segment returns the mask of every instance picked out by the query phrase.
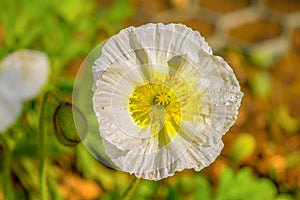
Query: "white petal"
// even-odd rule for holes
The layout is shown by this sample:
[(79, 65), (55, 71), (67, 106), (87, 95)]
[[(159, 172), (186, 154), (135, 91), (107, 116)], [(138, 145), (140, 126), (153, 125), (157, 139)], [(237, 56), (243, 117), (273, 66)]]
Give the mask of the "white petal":
[(13, 99), (17, 101), (22, 101), (23, 98), (21, 84), (22, 86), (22, 72), (19, 70), (11, 69), (13, 70), (6, 70), (0, 71), (0, 96), (1, 96), (7, 99)]
[[(117, 166), (120, 169), (129, 173), (134, 174), (138, 177), (153, 180), (159, 180), (173, 175), (177, 171), (181, 171), (185, 169), (195, 169), (197, 172), (211, 164), (218, 157), (222, 150), (224, 145), (222, 141), (220, 140), (213, 144), (209, 146), (200, 145), (202, 144), (196, 138), (187, 150), (180, 154), (182, 155), (176, 159), (172, 159), (174, 150), (178, 149), (178, 151), (182, 150), (176, 145), (173, 147), (168, 147), (161, 150), (155, 154), (143, 154), (145, 155), (131, 153), (127, 151), (123, 151), (118, 149), (118, 148), (107, 141), (103, 140), (104, 147), (107, 154)], [(175, 144), (179, 144), (181, 143), (173, 143)]]
[[(205, 93), (210, 95), (210, 101), (207, 102), (203, 101), (203, 106), (208, 106), (208, 113), (203, 112), (203, 115), (206, 116), (207, 123), (211, 126), (211, 135), (215, 135), (217, 134), (221, 136), (226, 133), (236, 120), (237, 113), (241, 103), (241, 99), (243, 94), (240, 90), (239, 84), (232, 70), (229, 66), (221, 57), (215, 56), (210, 55), (202, 51), (199, 51), (199, 56), (203, 61), (196, 64), (199, 73), (204, 80), (200, 80), (196, 83), (201, 84), (197, 87), (206, 87), (209, 92)], [(204, 81), (205, 85), (202, 85)]]
[[(135, 144), (131, 143), (126, 150), (121, 150), (119, 146), (122, 146), (122, 141), (118, 141), (117, 143), (113, 144), (106, 140), (103, 141), (105, 150), (106, 153), (119, 168), (130, 173), (134, 173), (139, 177), (155, 180), (158, 180), (173, 175), (176, 171), (180, 171), (186, 168), (193, 168), (198, 171), (213, 162), (220, 153), (223, 147), (222, 141), (218, 140), (213, 143), (208, 144), (206, 140), (208, 136), (204, 134), (197, 132), (196, 126), (193, 127), (189, 122), (187, 122), (182, 125), (182, 129), (185, 133), (178, 134), (170, 144), (161, 149), (157, 149), (157, 139), (152, 138), (140, 140), (141, 144)], [(129, 148), (131, 144), (134, 148)], [(128, 141), (124, 143), (130, 143)]]
[(23, 107), (22, 102), (22, 98), (20, 94), (20, 91), (16, 90), (16, 88), (18, 89), (21, 83), (20, 82), (21, 73), (19, 73), (19, 71), (12, 70), (10, 71), (0, 72), (0, 126), (0, 132), (4, 132), (16, 119), (21, 112)]
[[(134, 54), (130, 53), (136, 50), (143, 49), (145, 52), (146, 57), (142, 57), (150, 63), (160, 64), (164, 64), (175, 55), (187, 55), (188, 58), (194, 62), (198, 62), (198, 58), (197, 53), (200, 48), (209, 54), (212, 54), (212, 50), (199, 32), (193, 30), (182, 24), (170, 24), (166, 25), (160, 24), (150, 24), (152, 23), (135, 28), (130, 27), (123, 30), (118, 34), (110, 38), (103, 47), (100, 58), (96, 60), (94, 68), (93, 67), (95, 81), (99, 79), (106, 69), (111, 67), (112, 64), (116, 62), (124, 62), (129, 60), (136, 65), (140, 65), (139, 59)], [(162, 50), (166, 54), (158, 53), (152, 50)], [(94, 90), (95, 88), (95, 83), (94, 84)]]
[(22, 102), (14, 100), (15, 99), (8, 99), (3, 96), (0, 96), (0, 133), (3, 132), (13, 124), (21, 112), (22, 110), (23, 105)]
[(4, 58), (1, 63), (2, 67), (2, 71), (19, 70), (22, 73), (21, 80), (15, 80), (21, 82), (21, 85), (16, 89), (21, 95), (24, 100), (32, 98), (36, 96), (41, 88), (46, 82), (48, 78), (49, 70), (49, 65), (48, 56), (44, 53), (38, 51), (30, 50), (20, 50), (13, 53)]

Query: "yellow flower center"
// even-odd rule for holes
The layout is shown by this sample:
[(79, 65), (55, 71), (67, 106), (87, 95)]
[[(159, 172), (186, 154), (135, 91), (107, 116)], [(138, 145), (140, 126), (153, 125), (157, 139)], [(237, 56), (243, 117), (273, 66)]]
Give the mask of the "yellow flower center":
[[(176, 133), (177, 128), (181, 122), (181, 118), (182, 114), (181, 108), (179, 100), (176, 96), (172, 90), (162, 84), (152, 83), (147, 83), (135, 89), (131, 96), (129, 100), (129, 108), (133, 119), (137, 125), (142, 127), (153, 126), (158, 126), (159, 124), (160, 129), (163, 129), (172, 135)], [(152, 134), (157, 134), (156, 132)]]
[(183, 119), (189, 117), (188, 113), (189, 113), (197, 107), (195, 96), (191, 90), (188, 82), (178, 79), (178, 78), (161, 75), (156, 74), (156, 79), (153, 79), (137, 87), (130, 96), (128, 105), (131, 116), (136, 125), (145, 128), (150, 126), (150, 135), (158, 137), (160, 146), (163, 146), (169, 143), (171, 138), (176, 135)]

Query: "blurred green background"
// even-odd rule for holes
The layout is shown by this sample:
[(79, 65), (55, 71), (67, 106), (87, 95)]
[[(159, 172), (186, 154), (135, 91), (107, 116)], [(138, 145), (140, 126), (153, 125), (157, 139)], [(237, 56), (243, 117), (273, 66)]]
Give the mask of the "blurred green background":
[[(279, 200), (300, 199), (300, 73), (300, 27), (299, 23), (300, 1), (294, 0), (281, 1), (255, 0), (234, 1), (230, 0), (221, 1), (193, 0), (155, 0), (151, 1), (133, 0), (64, 0), (33, 0), (29, 1), (17, 0), (0, 0), (0, 59), (12, 52), (22, 48), (37, 49), (45, 52), (50, 56), (51, 72), (49, 81), (43, 90), (56, 89), (66, 101), (71, 102), (72, 90), (76, 73), (83, 60), (96, 45), (130, 25), (136, 26), (150, 22), (181, 22), (199, 31), (211, 43), (216, 54), (221, 55), (233, 68), (241, 85), (244, 95), (237, 122), (223, 138), (225, 145), (222, 153), (212, 165), (199, 172), (188, 170), (176, 173), (173, 177), (160, 181), (141, 180), (132, 199), (203, 199), (234, 200), (238, 199)], [(67, 147), (53, 134), (47, 133), (45, 146), (46, 152), (47, 196), (51, 199), (116, 199), (123, 193), (133, 180), (133, 176), (123, 172), (113, 170), (100, 163), (89, 154), (81, 143), (75, 147)], [(0, 199), (4, 199), (3, 192), (4, 185), (11, 184), (11, 199), (40, 199), (41, 188), (39, 182), (39, 138), (37, 134), (38, 121), (42, 104), (42, 92), (39, 97), (25, 103), (23, 112), (14, 125), (4, 134), (11, 148), (9, 154), (10, 166), (9, 183), (1, 182)], [(2, 180), (6, 152), (5, 144), (0, 142), (0, 175)], [(246, 18), (249, 10), (254, 17)]]

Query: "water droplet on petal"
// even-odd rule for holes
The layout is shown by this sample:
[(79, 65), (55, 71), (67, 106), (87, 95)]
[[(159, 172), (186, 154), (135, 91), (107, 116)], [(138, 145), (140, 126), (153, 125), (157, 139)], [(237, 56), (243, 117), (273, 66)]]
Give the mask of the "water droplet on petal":
[(211, 126), (211, 120), (209, 118), (205, 117), (204, 119), (204, 123), (208, 126)]
[(227, 106), (231, 104), (231, 101), (228, 101), (224, 102), (224, 105)]

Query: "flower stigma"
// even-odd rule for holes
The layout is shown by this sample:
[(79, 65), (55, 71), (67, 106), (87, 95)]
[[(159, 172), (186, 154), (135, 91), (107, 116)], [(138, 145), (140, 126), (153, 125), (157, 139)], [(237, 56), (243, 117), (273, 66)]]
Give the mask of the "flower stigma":
[(154, 100), (154, 104), (156, 104), (164, 106), (169, 105), (171, 101), (171, 97), (165, 92), (161, 92), (161, 93), (155, 95)]

